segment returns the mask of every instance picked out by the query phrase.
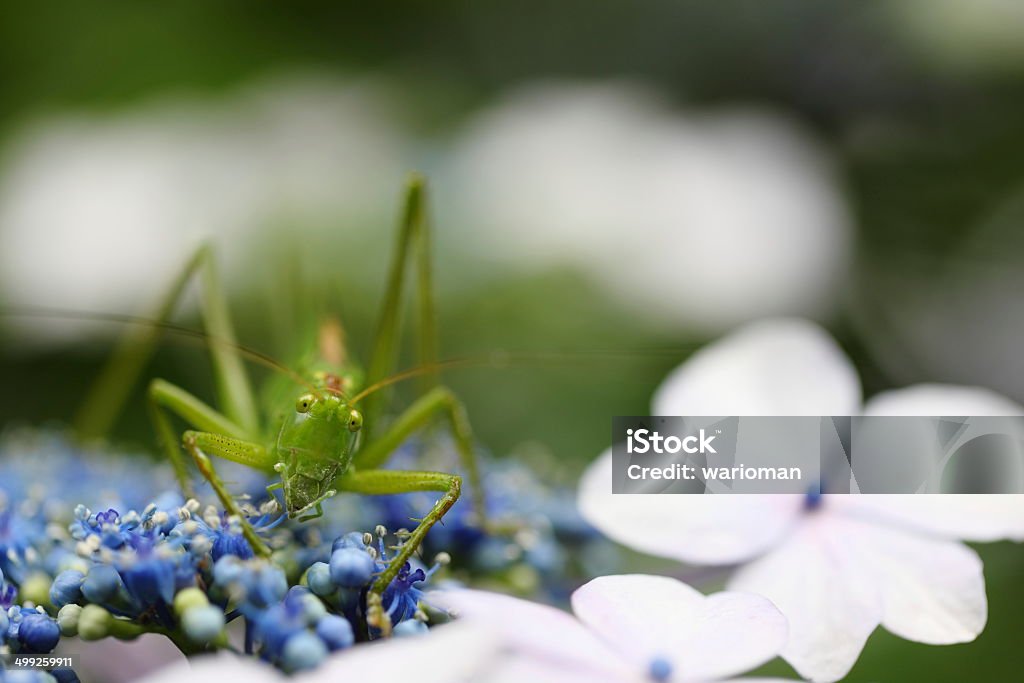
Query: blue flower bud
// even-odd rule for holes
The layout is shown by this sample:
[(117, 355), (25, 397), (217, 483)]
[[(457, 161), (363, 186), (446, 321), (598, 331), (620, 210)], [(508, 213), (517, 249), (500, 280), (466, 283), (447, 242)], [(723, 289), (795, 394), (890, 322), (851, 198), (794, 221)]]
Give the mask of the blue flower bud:
[(213, 572), (214, 582), (222, 586), (225, 586), (240, 579), (244, 570), (244, 565), (237, 556), (227, 555), (216, 561), (213, 568)]
[(85, 576), (81, 571), (71, 569), (61, 572), (54, 580), (51, 586), (49, 593), (51, 603), (58, 609), (68, 604), (81, 602), (82, 597), (81, 589)]
[(35, 612), (28, 614), (24, 614), (18, 628), (18, 639), (24, 649), (29, 652), (42, 654), (51, 652), (56, 646), (60, 638), (60, 629), (55, 620), (44, 614)]
[(316, 627), (316, 633), (330, 651), (334, 651), (352, 646), (354, 642), (354, 633), (351, 624), (344, 618), (333, 614), (329, 614), (320, 619)]
[(405, 637), (423, 635), (429, 631), (427, 624), (417, 619), (408, 619), (394, 626), (392, 633), (396, 637)]
[(365, 550), (366, 545), (363, 541), (363, 534), (360, 532), (351, 532), (335, 539), (332, 545), (332, 553), (342, 548), (351, 548), (359, 550)]
[(285, 595), (284, 606), (290, 614), (300, 615), (308, 626), (316, 623), (327, 614), (326, 606), (305, 586), (292, 586)]
[(321, 639), (307, 631), (301, 631), (288, 638), (284, 646), (282, 658), (282, 664), (287, 671), (309, 670), (316, 667), (327, 657), (327, 647)]
[(336, 588), (332, 581), (329, 567), (327, 563), (321, 562), (316, 562), (309, 569), (306, 576), (307, 584), (312, 592), (319, 596), (327, 596), (334, 592)]
[(194, 607), (184, 612), (181, 620), (182, 626), (186, 634), (193, 642), (201, 644), (214, 640), (223, 630), (225, 623), (225, 617), (221, 609), (212, 605)]
[(268, 564), (257, 571), (251, 581), (246, 583), (247, 591), (246, 600), (259, 607), (265, 607), (282, 600), (288, 589), (288, 582), (283, 570), (273, 565)]
[(339, 586), (349, 588), (362, 587), (369, 583), (375, 570), (375, 563), (367, 552), (351, 548), (341, 548), (332, 553), (329, 566), (332, 581)]
[(110, 602), (117, 594), (122, 584), (121, 578), (115, 568), (109, 565), (102, 565), (98, 564), (92, 566), (81, 585), (81, 593), (91, 602), (99, 604)]
[(10, 622), (8, 615), (1, 607), (0, 610), (0, 645), (2, 645), (5, 641)]

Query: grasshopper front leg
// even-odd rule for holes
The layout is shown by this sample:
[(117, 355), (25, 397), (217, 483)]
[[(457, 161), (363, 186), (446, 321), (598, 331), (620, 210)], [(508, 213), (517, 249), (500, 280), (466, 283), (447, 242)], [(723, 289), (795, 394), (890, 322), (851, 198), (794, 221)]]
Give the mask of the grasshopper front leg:
[(371, 586), (367, 599), (368, 612), (367, 620), (370, 625), (380, 629), (384, 635), (389, 635), (391, 626), (390, 619), (383, 608), (382, 594), (404, 565), (418, 549), (430, 528), (446, 514), (459, 498), (461, 491), (461, 478), (457, 475), (433, 472), (369, 470), (349, 472), (338, 480), (340, 489), (370, 495), (386, 495), (408, 493), (420, 491), (443, 491), (443, 495), (398, 548), (398, 553), (376, 579)]
[(467, 474), (472, 490), (474, 508), (482, 525), (486, 520), (485, 497), (472, 436), (472, 432), (464, 406), (448, 387), (435, 388), (418, 399), (393, 422), (387, 432), (361, 449), (355, 456), (356, 468), (365, 470), (378, 468), (416, 431), (439, 419), (447, 418), (461, 463)]

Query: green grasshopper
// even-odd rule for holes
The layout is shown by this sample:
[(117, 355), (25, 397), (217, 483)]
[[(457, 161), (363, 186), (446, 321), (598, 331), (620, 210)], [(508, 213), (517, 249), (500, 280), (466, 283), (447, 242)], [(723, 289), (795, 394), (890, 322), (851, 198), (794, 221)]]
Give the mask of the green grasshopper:
[[(211, 457), (232, 461), (281, 478), (266, 489), (282, 491), (287, 516), (303, 521), (323, 515), (322, 504), (340, 491), (376, 495), (435, 490), (443, 495), (400, 545), (397, 554), (371, 585), (368, 600), (372, 618), (387, 621), (380, 607), (382, 593), (408, 559), (415, 553), (428, 531), (459, 499), (462, 481), (459, 475), (440, 472), (380, 469), (392, 453), (414, 432), (440, 419), (447, 419), (460, 460), (471, 482), (477, 514), (483, 522), (484, 500), (469, 421), (462, 403), (437, 379), (435, 314), (424, 181), (415, 175), (407, 185), (396, 250), (390, 268), (380, 319), (364, 379), (359, 367), (348, 360), (339, 328), (326, 335), (309, 376), (293, 378), (304, 387), (289, 406), (281, 406), (283, 421), (260, 415), (235, 335), (210, 248), (200, 248), (164, 296), (155, 321), (165, 323), (193, 277), (200, 278), (203, 324), (209, 337), (219, 409), (208, 405), (184, 389), (162, 379), (151, 380), (146, 396), (158, 439), (187, 497), (191, 494), (185, 451), (211, 486), (227, 512), (240, 520), (244, 536), (257, 554), (269, 557), (271, 549), (252, 527), (214, 467)], [(126, 334), (96, 381), (75, 424), (83, 437), (102, 435), (111, 426), (155, 344), (155, 325)], [(374, 429), (381, 411), (379, 390), (403, 377), (391, 374), (396, 360), (405, 271), (413, 258), (417, 272), (418, 343), (420, 367), (425, 369), (426, 391), (383, 431)], [(192, 427), (178, 437), (170, 420), (175, 416)]]

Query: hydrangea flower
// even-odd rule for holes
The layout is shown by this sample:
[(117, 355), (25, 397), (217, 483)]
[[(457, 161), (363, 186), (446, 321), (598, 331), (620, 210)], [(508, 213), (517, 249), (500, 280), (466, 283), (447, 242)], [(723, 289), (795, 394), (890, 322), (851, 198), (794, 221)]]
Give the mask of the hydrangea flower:
[[(62, 635), (92, 641), (108, 638), (134, 640), (147, 633), (167, 636), (185, 655), (228, 646), (227, 625), (236, 620), (244, 623), (245, 651), (289, 673), (316, 668), (328, 654), (380, 636), (377, 625), (367, 624), (366, 596), (369, 586), (390, 561), (384, 538), (401, 543), (404, 535), (377, 527), (378, 536), (355, 532), (324, 542), (325, 524), (292, 524), (271, 499), (257, 508), (243, 498), (242, 513), (274, 550), (273, 560), (256, 557), (241, 532), (240, 520), (208, 505), (200, 515), (201, 504), (195, 500), (183, 501), (178, 493), (150, 494), (140, 512), (112, 501), (128, 499), (112, 488), (100, 496), (101, 483), (93, 479), (89, 468), (76, 465), (78, 452), (57, 436), (27, 433), (2, 443), (8, 457), (0, 465), (0, 595), (0, 645), (26, 652), (49, 651)], [(419, 634), (426, 630), (426, 615), (420, 610), (424, 584), (440, 565), (428, 570), (414, 562), (404, 564), (381, 598), (396, 635)], [(59, 472), (72, 471), (88, 489), (83, 494), (105, 502), (95, 511), (62, 498), (75, 494), (61, 477), (52, 477), (54, 498), (32, 483), (43, 460)], [(155, 490), (158, 482), (143, 478), (131, 483), (137, 490)], [(28, 450), (18, 456), (17, 443)]]
[[(611, 452), (605, 452), (587, 471), (580, 482), (579, 505), (586, 519), (619, 543), (647, 553), (702, 565), (739, 565), (727, 587), (759, 593), (772, 600), (790, 620), (790, 639), (781, 654), (803, 677), (829, 682), (843, 677), (852, 667), (872, 631), (880, 625), (902, 638), (930, 644), (949, 644), (973, 640), (986, 625), (987, 607), (982, 564), (978, 555), (961, 541), (1024, 540), (1024, 495), (890, 495), (726, 496), (650, 495), (616, 496), (611, 493)], [(698, 352), (668, 377), (653, 397), (654, 415), (1024, 415), (1023, 407), (982, 388), (924, 385), (882, 393), (862, 406), (860, 384), (853, 367), (825, 331), (805, 321), (782, 319), (755, 323)]]
[[(54, 634), (92, 641), (108, 638), (135, 640), (150, 633), (165, 636), (187, 655), (228, 646), (228, 624), (237, 620), (244, 624), (244, 652), (292, 675), (318, 667), (338, 651), (381, 638), (380, 624), (367, 622), (367, 588), (391, 560), (389, 544), (402, 543), (414, 516), (433, 502), (413, 495), (360, 498), (357, 518), (377, 533), (347, 533), (331, 541), (327, 534), (353, 506), (334, 506), (318, 523), (292, 524), (271, 500), (256, 506), (243, 494), (242, 511), (274, 550), (273, 561), (254, 557), (237, 519), (172, 492), (159, 493), (166, 480), (159, 469), (127, 465), (124, 487), (109, 478), (115, 459), (75, 448), (57, 434), (24, 432), (2, 442), (0, 516), (0, 567), (8, 570), (9, 583), (0, 584), (0, 598), (5, 602), (3, 638), (16, 643), (16, 624), (27, 649), (45, 647)], [(533, 591), (543, 584), (556, 598), (583, 564), (569, 562), (567, 548), (585, 557), (591, 547), (613, 547), (579, 516), (562, 491), (541, 484), (531, 472), (515, 462), (496, 463), (487, 476), (491, 518), (506, 526), (508, 533), (491, 537), (480, 531), (472, 505), (464, 501), (428, 538), (427, 554), (455, 545), (466, 558), (460, 571), (485, 572), (520, 591)], [(382, 595), (381, 604), (391, 623), (393, 637), (419, 639), (428, 632), (424, 587), (434, 573), (452, 560), (447, 552), (437, 552), (437, 561), (429, 568), (414, 560), (406, 563)], [(33, 483), (43, 479), (40, 462), (52, 471), (73, 473), (74, 486), (61, 476), (45, 491)], [(53, 610), (46, 615), (31, 605), (13, 606), (18, 591)], [(441, 439), (430, 451), (455, 461), (453, 449)], [(410, 443), (404, 448), (409, 456), (422, 454), (422, 444)], [(75, 504), (79, 494), (98, 507)], [(394, 533), (370, 520), (392, 522)], [(93, 464), (99, 461), (108, 473), (100, 477)]]

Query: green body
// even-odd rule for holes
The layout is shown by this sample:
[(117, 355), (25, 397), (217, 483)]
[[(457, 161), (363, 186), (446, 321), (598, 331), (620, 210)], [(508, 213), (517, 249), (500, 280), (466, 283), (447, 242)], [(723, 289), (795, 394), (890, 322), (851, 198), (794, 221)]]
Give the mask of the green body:
[(295, 413), (283, 420), (274, 449), (280, 467), (286, 508), (289, 515), (295, 516), (304, 512), (333, 489), (335, 479), (348, 471), (351, 465), (362, 420), (361, 413), (351, 408), (336, 395), (326, 393), (319, 398), (308, 393), (297, 400)]

